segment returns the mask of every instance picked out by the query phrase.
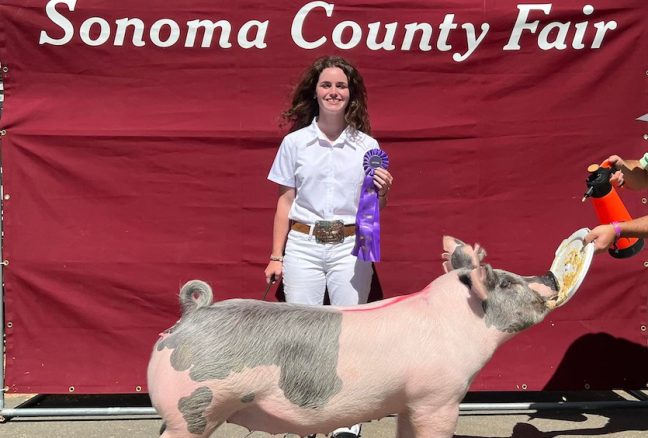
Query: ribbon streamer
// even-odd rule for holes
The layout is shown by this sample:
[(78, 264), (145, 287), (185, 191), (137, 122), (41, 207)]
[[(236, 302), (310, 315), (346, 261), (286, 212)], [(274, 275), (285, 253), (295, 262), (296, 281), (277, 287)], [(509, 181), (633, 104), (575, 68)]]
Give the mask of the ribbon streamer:
[(375, 169), (380, 167), (387, 169), (389, 165), (388, 155), (380, 149), (373, 149), (366, 152), (363, 159), (363, 164), (365, 175), (361, 189), (359, 203), (356, 218), (356, 241), (352, 254), (364, 261), (380, 261), (380, 214), (378, 194), (373, 182), (373, 177), (375, 173)]

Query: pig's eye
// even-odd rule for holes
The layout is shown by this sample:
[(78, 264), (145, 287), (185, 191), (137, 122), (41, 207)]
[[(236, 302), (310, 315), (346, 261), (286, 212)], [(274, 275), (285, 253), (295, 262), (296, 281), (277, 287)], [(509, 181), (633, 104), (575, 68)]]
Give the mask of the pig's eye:
[(502, 289), (510, 288), (511, 284), (510, 280), (505, 278), (505, 279), (500, 280), (500, 282), (499, 287)]

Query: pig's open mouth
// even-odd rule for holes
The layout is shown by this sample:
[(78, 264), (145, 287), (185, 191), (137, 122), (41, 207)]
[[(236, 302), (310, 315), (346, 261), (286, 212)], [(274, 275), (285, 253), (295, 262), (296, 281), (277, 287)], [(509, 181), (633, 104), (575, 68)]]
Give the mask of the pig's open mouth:
[(550, 271), (548, 271), (544, 276), (538, 277), (540, 278), (542, 283), (548, 286), (553, 291), (557, 293), (559, 290), (559, 286), (558, 281), (555, 275)]
[(531, 288), (543, 297), (547, 299), (552, 299), (557, 297), (559, 290), (559, 284), (557, 279), (555, 275), (549, 270), (545, 275), (537, 276), (523, 277)]
[(545, 306), (551, 310), (552, 310), (556, 307), (556, 303), (559, 297), (559, 292), (560, 286), (557, 277), (549, 270), (545, 275), (536, 277), (534, 277), (529, 281), (533, 290), (534, 290), (545, 299)]

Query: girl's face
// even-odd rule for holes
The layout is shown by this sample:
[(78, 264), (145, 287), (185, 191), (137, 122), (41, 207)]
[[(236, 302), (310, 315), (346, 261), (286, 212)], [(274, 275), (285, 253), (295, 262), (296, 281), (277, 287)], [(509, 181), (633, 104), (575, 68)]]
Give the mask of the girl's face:
[(318, 80), (316, 88), (316, 96), (319, 106), (320, 114), (325, 113), (331, 115), (336, 115), (343, 116), (346, 108), (348, 106), (350, 94), (348, 80), (343, 70), (337, 67), (330, 67), (324, 69), (321, 73)]

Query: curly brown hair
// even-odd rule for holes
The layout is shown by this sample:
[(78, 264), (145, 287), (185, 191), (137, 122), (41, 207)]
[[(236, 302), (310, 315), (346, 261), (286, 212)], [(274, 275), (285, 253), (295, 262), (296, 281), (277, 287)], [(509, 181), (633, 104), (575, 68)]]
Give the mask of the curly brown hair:
[(292, 132), (309, 125), (314, 117), (319, 114), (319, 108), (317, 100), (313, 98), (319, 77), (324, 69), (334, 67), (340, 68), (346, 75), (349, 85), (350, 96), (349, 103), (345, 111), (345, 122), (353, 129), (371, 135), (371, 130), (367, 107), (367, 94), (363, 79), (359, 72), (350, 62), (339, 56), (326, 56), (317, 59), (303, 74), (300, 81), (293, 91), (291, 107), (281, 114), (282, 126), (289, 125)]

